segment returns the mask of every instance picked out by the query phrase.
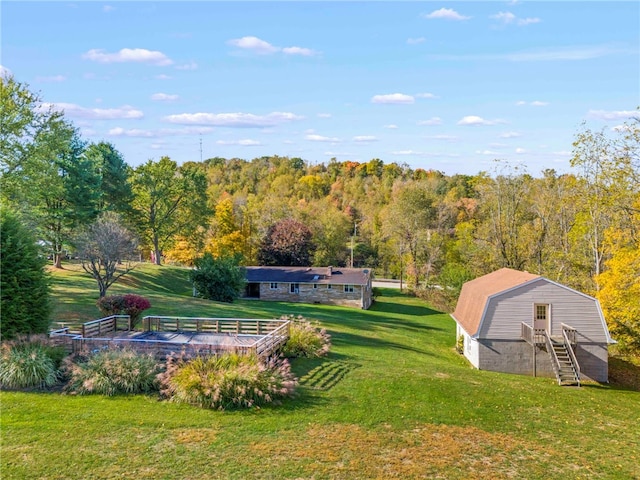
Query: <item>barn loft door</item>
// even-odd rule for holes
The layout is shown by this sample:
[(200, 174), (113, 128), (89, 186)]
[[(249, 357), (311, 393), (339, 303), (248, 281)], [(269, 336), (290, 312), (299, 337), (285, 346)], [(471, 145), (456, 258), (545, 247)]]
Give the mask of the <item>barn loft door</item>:
[(549, 304), (534, 304), (534, 329), (545, 329), (551, 336), (551, 310)]

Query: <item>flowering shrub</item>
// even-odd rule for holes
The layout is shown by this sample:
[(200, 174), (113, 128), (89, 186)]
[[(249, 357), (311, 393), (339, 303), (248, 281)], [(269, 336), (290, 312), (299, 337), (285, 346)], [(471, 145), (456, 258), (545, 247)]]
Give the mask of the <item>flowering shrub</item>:
[(212, 409), (249, 408), (271, 403), (293, 395), (297, 382), (290, 369), (289, 363), (285, 360), (265, 364), (253, 355), (224, 354), (218, 357), (197, 357), (190, 361), (172, 357), (168, 357), (166, 371), (159, 376), (162, 385), (161, 394), (172, 401)]
[(143, 311), (151, 307), (150, 301), (146, 298), (135, 294), (126, 294), (124, 295), (114, 295), (102, 297), (98, 300), (97, 305), (103, 314), (108, 315), (130, 315), (132, 327), (137, 324)]
[(129, 349), (107, 349), (91, 355), (87, 358), (77, 357), (66, 361), (65, 372), (69, 379), (66, 389), (72, 393), (81, 394), (100, 394), (111, 396), (118, 394), (149, 393), (158, 390), (157, 376), (159, 368), (152, 354), (141, 354)]
[(62, 357), (66, 354), (63, 348), (48, 345), (43, 335), (35, 337), (20, 337), (13, 341), (3, 342), (0, 348), (0, 387), (9, 388), (51, 387), (58, 381), (59, 377), (58, 367)]
[(281, 348), (281, 355), (288, 358), (299, 357), (318, 357), (326, 355), (330, 348), (331, 343), (330, 336), (325, 329), (320, 328), (317, 323), (313, 324), (300, 315), (296, 318), (290, 316), (281, 318), (290, 320), (290, 325), (289, 338), (285, 345)]

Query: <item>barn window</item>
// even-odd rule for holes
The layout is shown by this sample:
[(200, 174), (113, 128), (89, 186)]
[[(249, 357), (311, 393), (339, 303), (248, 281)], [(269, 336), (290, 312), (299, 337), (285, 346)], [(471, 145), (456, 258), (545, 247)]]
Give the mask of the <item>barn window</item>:
[(548, 305), (544, 304), (536, 304), (535, 307), (535, 319), (538, 320), (547, 320), (548, 316)]

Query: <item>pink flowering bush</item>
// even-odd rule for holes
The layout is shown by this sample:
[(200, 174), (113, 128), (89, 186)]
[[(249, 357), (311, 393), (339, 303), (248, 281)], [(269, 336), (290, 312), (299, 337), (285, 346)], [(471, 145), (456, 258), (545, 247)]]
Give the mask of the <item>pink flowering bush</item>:
[(147, 298), (134, 294), (127, 294), (123, 295), (113, 295), (100, 298), (97, 303), (98, 307), (104, 315), (130, 315), (132, 324), (134, 326), (139, 322), (142, 312), (150, 308), (151, 304)]
[(161, 386), (161, 394), (170, 401), (189, 404), (203, 408), (223, 410), (227, 409), (259, 407), (266, 404), (279, 402), (283, 398), (293, 396), (298, 381), (291, 372), (289, 363), (285, 360), (264, 363), (254, 355), (240, 355), (231, 353), (219, 356), (197, 357), (189, 361), (172, 357), (168, 358), (165, 372), (159, 375)]

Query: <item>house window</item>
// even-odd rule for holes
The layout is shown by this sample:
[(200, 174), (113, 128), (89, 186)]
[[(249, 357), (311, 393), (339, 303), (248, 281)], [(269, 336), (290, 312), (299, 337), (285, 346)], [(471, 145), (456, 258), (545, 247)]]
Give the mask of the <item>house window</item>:
[(327, 287), (327, 289), (332, 289), (332, 284), (328, 284)]
[(299, 292), (299, 284), (297, 283), (291, 283), (290, 286), (290, 293), (298, 294)]
[(278, 288), (278, 284), (275, 282), (271, 282), (270, 285), (270, 289), (273, 290), (277, 289)]
[(313, 284), (313, 289), (317, 289), (318, 285), (317, 284)]
[(353, 293), (354, 291), (354, 285), (344, 285), (344, 292), (347, 293)]

